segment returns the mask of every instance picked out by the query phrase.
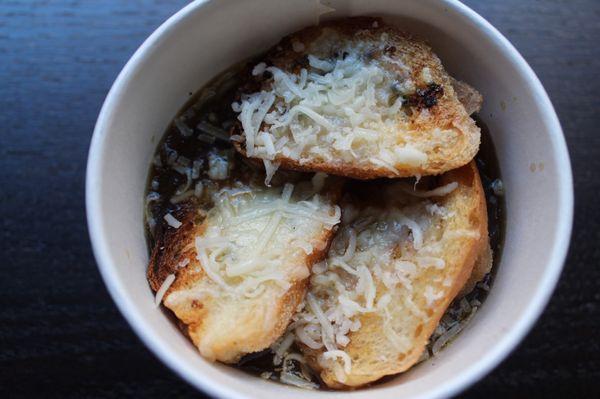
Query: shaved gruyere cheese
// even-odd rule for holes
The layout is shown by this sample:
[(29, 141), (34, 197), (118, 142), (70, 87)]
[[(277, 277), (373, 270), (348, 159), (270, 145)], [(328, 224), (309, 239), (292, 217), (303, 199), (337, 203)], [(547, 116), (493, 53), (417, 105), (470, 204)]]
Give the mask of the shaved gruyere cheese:
[[(166, 301), (185, 300), (208, 291), (212, 295), (228, 295), (251, 298), (260, 295), (268, 289), (284, 293), (293, 282), (308, 277), (309, 272), (305, 259), (322, 238), (322, 230), (330, 230), (340, 221), (340, 208), (313, 191), (307, 201), (304, 194), (294, 195), (295, 186), (288, 183), (282, 188), (269, 188), (258, 186), (238, 185), (234, 187), (225, 187), (213, 195), (214, 206), (208, 213), (204, 222), (206, 228), (195, 238), (194, 245), (197, 260), (207, 277), (188, 289), (171, 293)], [(292, 248), (289, 243), (297, 243)]]
[(165, 294), (175, 280), (175, 278), (176, 278), (174, 274), (169, 274), (165, 279), (157, 291), (155, 297), (155, 306), (159, 307)]
[(404, 192), (413, 196), (421, 198), (426, 198), (440, 196), (444, 196), (450, 193), (455, 190), (458, 186), (458, 182), (452, 182), (443, 186), (438, 187), (432, 190), (427, 191), (419, 190), (405, 183), (399, 182), (395, 184)]
[[(414, 287), (420, 276), (433, 270), (442, 270), (447, 266), (435, 248), (443, 238), (433, 233), (435, 220), (442, 220), (447, 211), (443, 206), (434, 203), (425, 197), (445, 195), (456, 188), (456, 182), (427, 192), (398, 194), (398, 204), (391, 203), (383, 207), (370, 207), (357, 209), (349, 201), (344, 207), (344, 214), (348, 212), (332, 244), (327, 259), (314, 267), (305, 307), (294, 316), (293, 331), (296, 340), (311, 349), (321, 351), (317, 359), (322, 366), (331, 369), (341, 383), (352, 368), (351, 357), (343, 350), (351, 341), (352, 333), (361, 329), (361, 316), (370, 313), (378, 314), (383, 322), (383, 331), (391, 343), (402, 350), (409, 350), (411, 341), (406, 335), (394, 330), (389, 305), (404, 307), (414, 320), (425, 321), (429, 316), (421, 310), (420, 303), (432, 308), (438, 299), (443, 298), (443, 292), (436, 292), (431, 285), (417, 291)], [(453, 234), (469, 234), (461, 231)], [(430, 211), (435, 204), (435, 213)]]
[(170, 227), (176, 228), (176, 229), (180, 227), (182, 224), (180, 221), (175, 218), (172, 214), (168, 213), (164, 215), (164, 219)]
[[(387, 57), (381, 59), (365, 57), (365, 45), (355, 44), (339, 51), (343, 55), (334, 59), (313, 54), (308, 55), (308, 66), (295, 74), (261, 62), (254, 67), (252, 74), (256, 76), (268, 71), (272, 76), (272, 83), (260, 91), (242, 96), (241, 103), (237, 102), (232, 105), (241, 123), (247, 156), (265, 159), (265, 167), (275, 168), (279, 165), (272, 163), (279, 156), (293, 159), (301, 163), (316, 159), (325, 162), (342, 161), (388, 169), (394, 173), (399, 173), (395, 165), (419, 166), (426, 163), (428, 158), (423, 149), (417, 147), (421, 144), (411, 142), (410, 136), (399, 131), (398, 125), (406, 122), (407, 117), (402, 109), (405, 91), (401, 88), (415, 86), (408, 77), (401, 78), (387, 64), (399, 62)], [(381, 49), (386, 45), (382, 39)]]

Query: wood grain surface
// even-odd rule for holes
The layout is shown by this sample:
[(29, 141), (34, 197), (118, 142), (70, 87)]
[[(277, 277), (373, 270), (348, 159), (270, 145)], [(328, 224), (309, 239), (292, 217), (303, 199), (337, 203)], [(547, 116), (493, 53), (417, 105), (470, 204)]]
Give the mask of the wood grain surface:
[[(101, 280), (91, 253), (86, 227), (84, 203), (84, 177), (86, 156), (95, 120), (110, 85), (131, 54), (158, 25), (187, 2), (182, 0), (0, 0), (0, 249), (3, 284), (0, 296), (0, 397), (117, 398), (203, 397), (159, 362), (137, 339), (113, 304)], [(596, 0), (563, 0), (531, 1), (503, 0), (481, 1), (470, 0), (466, 3), (484, 16), (513, 42), (538, 74), (554, 102), (565, 131), (573, 163), (576, 195), (575, 227), (570, 253), (561, 281), (546, 311), (523, 343), (501, 366), (460, 396), (467, 398), (600, 398), (600, 218), (600, 180), (596, 175), (600, 170), (600, 2)]]

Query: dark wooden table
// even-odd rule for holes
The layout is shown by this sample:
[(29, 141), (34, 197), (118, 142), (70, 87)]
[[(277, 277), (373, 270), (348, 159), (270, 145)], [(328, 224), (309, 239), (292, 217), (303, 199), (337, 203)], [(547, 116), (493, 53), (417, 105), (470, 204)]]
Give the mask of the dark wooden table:
[[(61, 398), (106, 397), (202, 397), (167, 369), (141, 344), (115, 308), (101, 280), (90, 249), (84, 213), (84, 174), (87, 151), (96, 117), (107, 91), (121, 68), (143, 39), (170, 15), (187, 2), (182, 0), (0, 0), (0, 246), (2, 278), (0, 293), (0, 397), (57, 397)], [(565, 131), (574, 167), (576, 199), (575, 225), (570, 254), (561, 281), (545, 313), (519, 348), (497, 369), (461, 396), (468, 397), (600, 398), (600, 178), (600, 72), (600, 0), (568, 0), (529, 1), (513, 0), (471, 1), (467, 3), (501, 30), (518, 48), (541, 78), (557, 109)]]

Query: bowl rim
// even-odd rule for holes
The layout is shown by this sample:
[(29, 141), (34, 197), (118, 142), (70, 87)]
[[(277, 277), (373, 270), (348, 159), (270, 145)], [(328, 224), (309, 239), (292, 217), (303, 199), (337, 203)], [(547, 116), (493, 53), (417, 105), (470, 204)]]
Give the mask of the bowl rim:
[[(567, 254), (572, 230), (574, 197), (571, 165), (565, 138), (559, 121), (551, 101), (536, 74), (512, 44), (484, 18), (458, 0), (438, 0), (447, 7), (471, 21), (482, 35), (486, 35), (498, 45), (500, 53), (513, 64), (529, 83), (528, 89), (534, 93), (542, 111), (542, 116), (553, 145), (559, 183), (562, 188), (559, 192), (559, 204), (560, 208), (555, 235), (555, 244), (551, 249), (552, 255), (537, 289), (521, 316), (504, 336), (476, 362), (459, 372), (453, 378), (417, 396), (421, 398), (437, 398), (455, 395), (486, 375), (512, 352), (538, 319), (547, 304), (560, 276)], [(212, 383), (201, 375), (183, 366), (177, 355), (154, 332), (124, 293), (128, 289), (115, 276), (116, 265), (110, 260), (111, 249), (106, 239), (107, 233), (100, 222), (103, 217), (100, 205), (101, 190), (98, 184), (104, 154), (107, 149), (105, 137), (118, 99), (127, 87), (128, 80), (146, 60), (150, 51), (162, 38), (195, 10), (207, 5), (212, 0), (195, 0), (184, 7), (161, 24), (140, 46), (122, 69), (112, 86), (104, 102), (94, 129), (88, 155), (85, 194), (88, 229), (95, 258), (102, 278), (115, 304), (131, 327), (142, 341), (164, 364), (197, 389), (219, 397), (246, 398), (250, 397), (230, 387)]]

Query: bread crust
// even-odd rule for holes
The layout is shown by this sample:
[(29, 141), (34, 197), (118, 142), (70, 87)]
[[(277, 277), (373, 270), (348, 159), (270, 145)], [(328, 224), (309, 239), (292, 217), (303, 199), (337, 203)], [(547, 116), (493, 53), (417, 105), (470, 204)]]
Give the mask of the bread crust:
[[(379, 18), (358, 17), (323, 23), (318, 26), (307, 28), (283, 38), (280, 43), (271, 49), (262, 60), (266, 64), (297, 73), (302, 66), (307, 53), (294, 51), (294, 43), (301, 43), (307, 48), (326, 30), (332, 30), (348, 41), (359, 40), (370, 42), (377, 40), (384, 34), (388, 35), (389, 48), (394, 48), (394, 53), (390, 56), (399, 58), (409, 69), (410, 79), (414, 81), (417, 88), (425, 89), (430, 83), (423, 78), (423, 68), (428, 68), (433, 82), (441, 87), (444, 94), (437, 98), (435, 105), (425, 109), (419, 103), (410, 105), (410, 113), (408, 129), (398, 128), (415, 140), (431, 141), (434, 130), (439, 129), (445, 132), (452, 132), (452, 135), (444, 138), (444, 144), (426, 152), (428, 160), (420, 166), (394, 165), (398, 172), (379, 166), (339, 160), (328, 162), (315, 158), (297, 159), (276, 155), (273, 161), (280, 162), (280, 168), (301, 171), (321, 172), (364, 180), (385, 177), (390, 178), (435, 175), (460, 167), (471, 161), (478, 150), (480, 141), (480, 131), (457, 97), (450, 77), (444, 69), (439, 59), (427, 44), (396, 28), (385, 24)], [(247, 93), (266, 87), (270, 84), (269, 80), (258, 80), (249, 73), (246, 83), (240, 90), (240, 94)], [(233, 145), (243, 156), (248, 157), (243, 142), (238, 142)], [(231, 134), (243, 136), (243, 130), (239, 124), (232, 128)], [(386, 67), (396, 72), (406, 74), (406, 70), (392, 64)], [(373, 53), (372, 57), (382, 57), (382, 51)]]
[(487, 274), (490, 273), (493, 265), (493, 252), (490, 245), (488, 236), (486, 238), (486, 242), (482, 246), (482, 248), (473, 267), (473, 269), (468, 279), (459, 293), (457, 297), (463, 297), (472, 292), (478, 282), (482, 281)]

